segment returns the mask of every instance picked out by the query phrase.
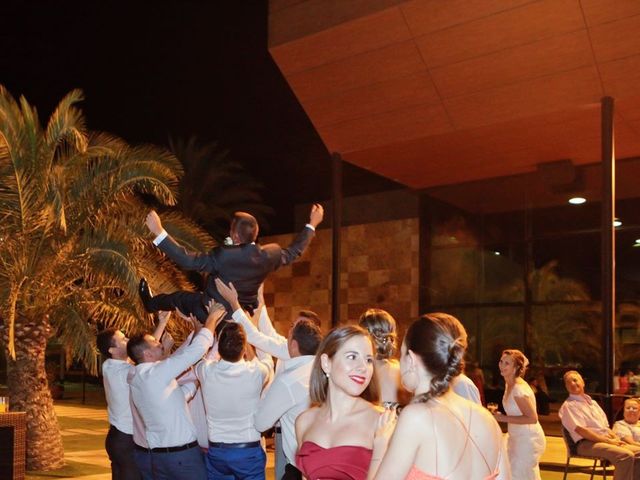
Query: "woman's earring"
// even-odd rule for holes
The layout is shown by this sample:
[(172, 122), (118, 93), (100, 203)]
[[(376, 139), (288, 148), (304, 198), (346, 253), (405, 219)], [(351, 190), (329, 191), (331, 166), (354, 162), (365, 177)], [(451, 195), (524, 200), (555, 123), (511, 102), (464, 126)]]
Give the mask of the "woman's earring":
[(328, 372), (324, 372), (327, 379), (331, 378), (330, 377), (330, 374)]

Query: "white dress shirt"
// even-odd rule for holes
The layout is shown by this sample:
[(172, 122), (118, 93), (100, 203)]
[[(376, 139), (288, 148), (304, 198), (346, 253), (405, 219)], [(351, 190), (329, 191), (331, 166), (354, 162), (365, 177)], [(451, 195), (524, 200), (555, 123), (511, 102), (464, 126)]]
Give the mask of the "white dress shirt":
[(131, 435), (133, 432), (133, 423), (131, 410), (129, 400), (129, 386), (127, 381), (127, 377), (130, 370), (134, 369), (134, 365), (127, 361), (110, 358), (102, 364), (103, 381), (108, 408), (109, 423), (123, 433)]
[(200, 359), (211, 346), (213, 339), (212, 333), (203, 327), (190, 344), (179, 350), (166, 359), (156, 362), (148, 362), (137, 365), (130, 381), (131, 398), (144, 424), (146, 439), (149, 448), (181, 446), (196, 441), (196, 429), (192, 422), (185, 395), (192, 395), (196, 392), (191, 385), (182, 389), (175, 378)]
[(451, 383), (451, 387), (454, 392), (460, 396), (480, 405), (482, 405), (480, 394), (478, 389), (471, 379), (464, 374), (461, 374), (455, 377)]
[(260, 329), (259, 331), (241, 308), (233, 312), (232, 317), (234, 321), (242, 325), (246, 333), (248, 342), (256, 348), (281, 360), (288, 360), (290, 357), (287, 338), (277, 333), (272, 324), (267, 312), (266, 307), (262, 307), (259, 320), (259, 325)]
[(250, 361), (240, 360), (234, 363), (223, 360), (202, 360), (195, 368), (195, 372), (200, 382), (204, 401), (207, 420), (209, 441), (213, 442), (234, 443), (245, 443), (259, 440), (261, 435), (254, 426), (253, 416), (258, 404), (263, 387), (268, 382), (273, 368), (271, 358), (260, 352), (256, 352), (261, 358), (257, 357)]
[(284, 367), (275, 377), (273, 382), (265, 392), (255, 412), (254, 420), (255, 428), (261, 432), (271, 428), (279, 419), (281, 427), (284, 453), (289, 463), (295, 465), (295, 456), (297, 449), (297, 444), (295, 430), (295, 422), (298, 415), (310, 407), (309, 386), (310, 377), (315, 355), (306, 355), (293, 358), (287, 361)]

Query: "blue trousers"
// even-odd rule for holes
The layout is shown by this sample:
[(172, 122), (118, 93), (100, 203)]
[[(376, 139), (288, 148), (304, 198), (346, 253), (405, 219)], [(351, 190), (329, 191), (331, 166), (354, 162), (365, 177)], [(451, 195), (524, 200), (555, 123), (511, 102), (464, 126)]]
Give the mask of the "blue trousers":
[(204, 480), (207, 476), (207, 468), (205, 467), (204, 456), (200, 448), (196, 446), (192, 448), (178, 452), (162, 453), (151, 453), (139, 450), (135, 450), (135, 460), (142, 474), (143, 480)]
[(208, 480), (265, 480), (266, 455), (261, 446), (249, 448), (224, 448), (210, 447), (206, 455), (207, 477)]

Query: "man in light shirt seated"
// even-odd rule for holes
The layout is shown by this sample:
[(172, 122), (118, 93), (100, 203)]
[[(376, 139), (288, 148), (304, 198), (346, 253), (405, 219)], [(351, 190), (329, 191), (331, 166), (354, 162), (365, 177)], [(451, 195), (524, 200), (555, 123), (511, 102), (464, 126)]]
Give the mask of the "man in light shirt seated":
[[(253, 356), (251, 347), (247, 348), (246, 337), (243, 327), (237, 323), (224, 321), (218, 330), (217, 341), (219, 360), (204, 360), (196, 365), (195, 372), (201, 386), (204, 401), (208, 427), (209, 447), (206, 458), (206, 463), (208, 478), (213, 480), (226, 479), (265, 480), (266, 455), (260, 443), (261, 433), (254, 427), (253, 416), (259, 402), (262, 390), (269, 382), (273, 369), (273, 363), (270, 356), (259, 351)], [(250, 359), (245, 361), (245, 351)]]
[(627, 444), (618, 438), (610, 428), (606, 415), (599, 405), (589, 396), (584, 393), (584, 381), (579, 373), (575, 371), (567, 371), (564, 376), (564, 380), (569, 396), (562, 405), (559, 411), (559, 415), (563, 426), (569, 433), (572, 439), (576, 444), (578, 454), (603, 457), (615, 466), (614, 479), (618, 480), (629, 479), (640, 480), (640, 447)]
[(225, 308), (216, 303), (210, 310), (203, 328), (193, 338), (190, 344), (183, 347), (170, 356), (156, 339), (149, 335), (140, 335), (131, 338), (127, 346), (128, 355), (136, 365), (133, 375), (129, 380), (131, 400), (143, 423), (147, 446), (136, 445), (135, 451), (136, 463), (140, 465), (152, 465), (153, 471), (141, 468), (144, 478), (169, 478), (179, 480), (187, 480), (206, 477), (206, 470), (202, 453), (198, 445), (196, 430), (191, 418), (184, 392), (175, 378), (203, 357), (213, 343), (213, 333), (217, 324), (225, 315)]
[(297, 442), (295, 432), (295, 421), (298, 415), (310, 406), (309, 385), (311, 370), (316, 351), (322, 339), (319, 317), (313, 311), (301, 310), (293, 322), (287, 337), (278, 334), (272, 325), (259, 290), (260, 307), (259, 312), (258, 329), (240, 307), (233, 285), (228, 286), (217, 280), (217, 288), (234, 310), (232, 318), (244, 327), (247, 333), (247, 341), (256, 347), (278, 358), (278, 366), (274, 380), (264, 394), (255, 413), (255, 427), (260, 431), (265, 431), (272, 427), (279, 419), (282, 436), (282, 441), (280, 445), (276, 438), (276, 460), (279, 453), (283, 453), (284, 459), (276, 462), (276, 480), (301, 479), (301, 474), (295, 466), (295, 454), (297, 450)]
[[(102, 365), (103, 382), (107, 404), (110, 427), (105, 442), (105, 448), (111, 462), (112, 478), (116, 480), (132, 480), (141, 478), (141, 474), (135, 462), (133, 452), (134, 448), (133, 437), (133, 422), (129, 396), (128, 373), (135, 368), (128, 358), (126, 347), (129, 339), (119, 330), (113, 328), (100, 331), (95, 339), (98, 349), (106, 359)], [(169, 317), (169, 312), (160, 312), (158, 316), (158, 325), (153, 335), (156, 339), (161, 337)]]

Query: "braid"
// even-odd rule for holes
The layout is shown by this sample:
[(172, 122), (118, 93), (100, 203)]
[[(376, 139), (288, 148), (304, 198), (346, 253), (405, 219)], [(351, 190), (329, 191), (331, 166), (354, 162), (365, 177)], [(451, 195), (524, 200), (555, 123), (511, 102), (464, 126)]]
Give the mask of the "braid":
[(427, 403), (430, 399), (442, 396), (449, 388), (451, 381), (462, 372), (464, 354), (466, 349), (465, 342), (462, 338), (451, 339), (449, 336), (449, 344), (447, 347), (447, 361), (440, 373), (431, 378), (429, 390), (427, 392), (417, 395), (413, 398), (412, 403)]

